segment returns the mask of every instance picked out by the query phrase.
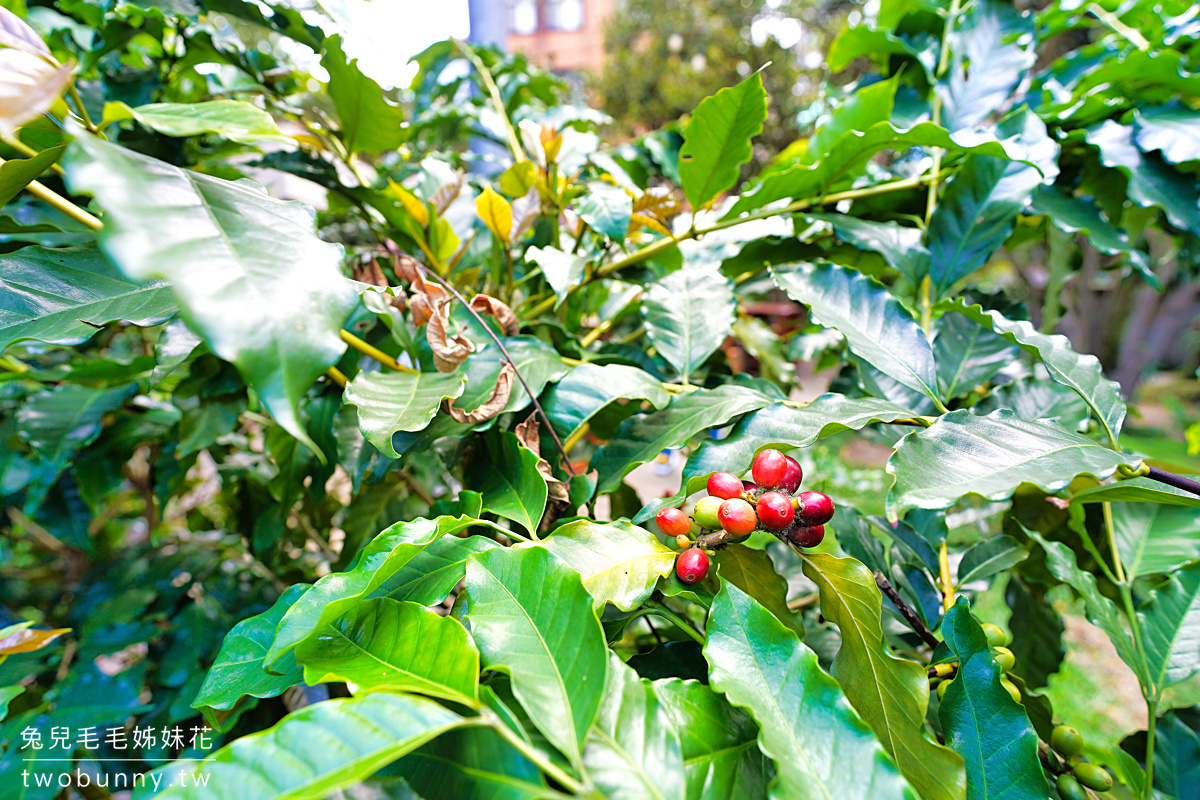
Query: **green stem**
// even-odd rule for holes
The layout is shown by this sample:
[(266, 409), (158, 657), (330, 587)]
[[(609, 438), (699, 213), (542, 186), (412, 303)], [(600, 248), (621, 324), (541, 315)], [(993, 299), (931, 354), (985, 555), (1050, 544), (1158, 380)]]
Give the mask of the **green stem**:
[(76, 88), (74, 81), (72, 81), (68, 90), (69, 94), (77, 108), (80, 116), (86, 128), (89, 132), (94, 134), (98, 133), (98, 128), (94, 125)]
[(1117, 547), (1115, 537), (1115, 528), (1112, 514), (1111, 503), (1103, 502), (1102, 509), (1107, 531), (1107, 536), (1114, 564), (1114, 575), (1117, 583), (1125, 584), (1126, 578), (1123, 567)]
[(29, 366), (12, 356), (0, 356), (0, 369), (11, 372), (20, 373), (28, 372), (30, 370)]
[[(939, 59), (934, 75), (935, 83), (943, 76), (949, 65), (950, 50), (949, 39), (961, 7), (960, 0), (953, 0), (945, 20), (939, 48)], [(933, 148), (933, 160), (931, 172), (934, 177), (929, 185), (926, 205), (925, 222), (928, 227), (937, 202), (938, 179), (943, 153), (942, 148)], [(931, 119), (936, 124), (940, 124), (941, 98), (936, 91), (931, 110)]]
[(927, 337), (931, 334), (932, 322), (931, 279), (927, 274), (920, 282), (918, 303), (920, 312), (921, 321), (921, 325)]
[(465, 45), (461, 41), (454, 39), (456, 46), (471, 63), (480, 76), (488, 93), (494, 109), (503, 121), (510, 148), (515, 161), (520, 162), (528, 159), (522, 148), (514, 127), (509, 117), (501, 94), (490, 71), (469, 45)]
[(589, 796), (589, 788), (556, 765), (542, 752), (510, 729), (494, 712), (488, 711), (483, 715), (492, 728), (514, 748), (540, 769), (544, 773), (552, 778), (573, 794)]
[(643, 605), (654, 613), (670, 622), (695, 641), (703, 646), (706, 642), (706, 637), (693, 626), (672, 611), (662, 603), (654, 600), (648, 600)]
[[(31, 158), (41, 154), (37, 150), (27, 145), (14, 136), (0, 135), (0, 141), (24, 155)], [(65, 176), (65, 171), (57, 162), (50, 165), (49, 169), (61, 176)]]
[[(103, 226), (103, 222), (96, 217), (67, 199), (35, 180), (31, 182), (24, 188), (35, 196), (84, 225), (95, 230), (100, 230)], [(0, 158), (0, 166), (7, 162)]]
[(1156, 721), (1158, 698), (1147, 697), (1146, 701), (1148, 714), (1145, 759), (1146, 766), (1145, 775), (1145, 785), (1143, 791), (1143, 800), (1153, 800), (1154, 761), (1156, 742)]
[(397, 371), (416, 374), (418, 371), (398, 363), (395, 359), (356, 336), (343, 329), (339, 332), (342, 340), (352, 348), (385, 366)]

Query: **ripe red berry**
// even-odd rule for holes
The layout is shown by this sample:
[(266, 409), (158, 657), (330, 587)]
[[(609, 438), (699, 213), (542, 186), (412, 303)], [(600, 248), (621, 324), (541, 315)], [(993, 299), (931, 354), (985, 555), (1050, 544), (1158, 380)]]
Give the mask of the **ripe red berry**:
[(829, 496), (817, 491), (806, 491), (796, 496), (797, 508), (795, 516), (797, 524), (808, 526), (822, 525), (830, 520), (834, 514), (834, 504)]
[(741, 498), (743, 491), (743, 482), (736, 476), (727, 472), (715, 472), (707, 479), (707, 491), (710, 496), (717, 497), (724, 499)]
[(663, 534), (673, 537), (689, 533), (691, 528), (691, 519), (682, 510), (675, 508), (664, 508), (656, 516), (656, 522), (659, 529)]
[(804, 526), (794, 522), (793, 525), (785, 532), (785, 536), (790, 543), (800, 547), (814, 547), (820, 544), (824, 536), (824, 525), (808, 526)]
[(746, 535), (753, 531), (757, 525), (758, 519), (753, 506), (741, 499), (731, 499), (723, 501), (718, 514), (722, 528), (727, 532), (734, 535)]
[(787, 459), (779, 450), (767, 449), (758, 454), (752, 463), (752, 475), (755, 482), (759, 485), (766, 488), (773, 488), (779, 485), (787, 473)]
[(790, 457), (786, 457), (787, 469), (783, 478), (778, 487), (782, 492), (793, 493), (797, 490), (801, 483), (803, 475), (802, 469), (799, 463), (794, 459)]
[(788, 528), (791, 524), (795, 514), (790, 498), (779, 492), (769, 491), (761, 495), (757, 501), (756, 507), (758, 518), (765, 527), (776, 530), (782, 530)]
[(704, 579), (709, 571), (709, 559), (707, 553), (702, 549), (693, 547), (680, 553), (676, 560), (675, 567), (676, 573), (680, 580), (687, 584), (694, 584)]

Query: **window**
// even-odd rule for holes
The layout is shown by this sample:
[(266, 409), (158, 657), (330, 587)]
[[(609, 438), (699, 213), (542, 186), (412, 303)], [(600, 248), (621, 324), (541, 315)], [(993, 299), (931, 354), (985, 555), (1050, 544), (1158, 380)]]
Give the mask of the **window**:
[(510, 28), (512, 33), (522, 35), (532, 34), (538, 29), (538, 19), (537, 0), (513, 0), (511, 8)]
[(549, 29), (567, 31), (575, 31), (583, 27), (584, 17), (583, 0), (543, 0), (545, 27)]

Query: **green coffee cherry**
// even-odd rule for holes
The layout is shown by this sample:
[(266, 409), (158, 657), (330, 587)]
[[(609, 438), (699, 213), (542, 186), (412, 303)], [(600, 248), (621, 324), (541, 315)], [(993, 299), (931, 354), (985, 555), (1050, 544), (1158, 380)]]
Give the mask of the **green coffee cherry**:
[(1094, 764), (1083, 762), (1073, 765), (1074, 774), (1080, 783), (1088, 788), (1098, 792), (1105, 792), (1111, 789), (1113, 785), (1113, 779), (1104, 769)]
[(1013, 699), (1013, 700), (1019, 704), (1021, 703), (1021, 694), (1018, 688), (1006, 678), (1001, 678), (1001, 684)]
[(982, 628), (987, 638), (989, 646), (994, 647), (999, 647), (1006, 646), (1011, 643), (1011, 636), (998, 626), (990, 623), (983, 623)]
[(951, 681), (943, 681), (937, 685), (937, 695), (940, 702), (943, 699), (946, 691)]
[(1086, 791), (1072, 775), (1068, 774), (1063, 774), (1058, 776), (1056, 783), (1056, 787), (1062, 800), (1087, 800), (1088, 796)]
[(1054, 751), (1066, 758), (1078, 757), (1083, 752), (1084, 741), (1082, 735), (1072, 726), (1061, 725), (1054, 728), (1051, 734), (1050, 743)]
[(1005, 673), (1009, 672), (1014, 668), (1016, 661), (1015, 656), (1007, 647), (1001, 646), (995, 646), (993, 649), (993, 657), (997, 663)]

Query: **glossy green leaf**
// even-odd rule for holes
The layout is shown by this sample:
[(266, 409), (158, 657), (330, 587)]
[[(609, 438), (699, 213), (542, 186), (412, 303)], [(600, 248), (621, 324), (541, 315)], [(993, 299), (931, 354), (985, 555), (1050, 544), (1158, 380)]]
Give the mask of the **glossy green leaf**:
[(0, 205), (5, 205), (15, 197), (30, 183), (35, 180), (62, 156), (65, 146), (59, 146), (46, 149), (31, 157), (23, 159), (11, 159), (0, 165)]
[(1136, 611), (1145, 651), (1148, 671), (1154, 688), (1159, 690), (1182, 683), (1200, 671), (1200, 563), (1194, 562), (1172, 574), (1166, 582), (1150, 592), (1149, 597)]
[(586, 256), (570, 254), (552, 247), (530, 247), (524, 255), (527, 260), (537, 264), (556, 295), (557, 300), (556, 307), (562, 303), (571, 289), (581, 282), (588, 260)]
[(996, 502), (1011, 497), (1021, 483), (1031, 483), (1051, 493), (1064, 489), (1078, 474), (1089, 474), (1102, 479), (1110, 477), (1120, 464), (1137, 468), (1141, 457), (1111, 451), (1088, 438), (1048, 422), (1026, 422), (1005, 408), (980, 417), (962, 409), (942, 416), (929, 427), (904, 436), (887, 463), (887, 472), (895, 478), (887, 499), (888, 519), (896, 520), (910, 508), (940, 509), (949, 507), (970, 492)]
[(623, 242), (630, 224), (633, 204), (633, 198), (624, 188), (603, 182), (596, 182), (589, 185), (589, 193), (577, 202), (577, 210), (580, 218), (594, 229), (615, 242)]
[(769, 555), (763, 550), (753, 549), (743, 544), (733, 543), (713, 556), (720, 577), (735, 586), (771, 613), (781, 622), (802, 638), (805, 632), (803, 617), (787, 605), (788, 581), (777, 572)]
[(680, 736), (688, 800), (736, 800), (764, 797), (775, 772), (774, 765), (758, 746), (758, 726), (748, 713), (731, 705), (707, 685), (689, 680), (670, 679), (655, 681), (654, 690), (665, 712), (671, 719)]
[(1111, 484), (1094, 487), (1077, 492), (1071, 499), (1072, 503), (1093, 503), (1104, 502), (1121, 503), (1125, 502), (1185, 506), (1200, 509), (1200, 497), (1183, 490), (1164, 484), (1147, 477), (1138, 477)]
[(716, 265), (680, 269), (649, 285), (641, 305), (647, 336), (663, 357), (685, 378), (698, 368), (724, 341), (734, 321), (736, 306), (732, 281), (722, 275)]
[(857, 25), (843, 29), (830, 46), (826, 61), (827, 66), (832, 73), (842, 72), (855, 58), (868, 56), (874, 59), (887, 59), (893, 54), (919, 57), (921, 51), (904, 37), (885, 27), (874, 28), (867, 25)]
[[(294, 713), (270, 729), (242, 737), (189, 768), (173, 765), (163, 768), (166, 789), (157, 796), (170, 800), (210, 800), (215, 797), (234, 797), (247, 800), (319, 800), (370, 775), (389, 763), (463, 723), (465, 719), (430, 700), (418, 697), (379, 692), (348, 699), (334, 699), (310, 705)], [(206, 785), (196, 783), (207, 775)]]
[(1194, 708), (1171, 710), (1158, 718), (1155, 754), (1154, 788), (1178, 800), (1198, 800), (1200, 796), (1200, 721)]
[(583, 763), (588, 774), (604, 797), (614, 800), (685, 800), (685, 779), (679, 732), (657, 698), (652, 683), (642, 679), (613, 653), (609, 653), (606, 685), (601, 705), (583, 753)]
[(875, 124), (888, 121), (892, 112), (898, 80), (893, 78), (858, 88), (837, 106), (809, 140), (807, 148), (803, 155), (804, 160), (811, 163), (825, 156), (836, 141), (849, 132), (865, 130)]
[(1161, 207), (1171, 224), (1200, 235), (1200, 194), (1193, 179), (1177, 171), (1156, 156), (1142, 153), (1134, 143), (1134, 130), (1132, 126), (1120, 124), (1113, 120), (1108, 120), (1088, 130), (1086, 134), (1087, 142), (1099, 150), (1101, 161), (1107, 166), (1119, 169), (1129, 177), (1128, 198), (1141, 207)]
[(36, 393), (25, 402), (16, 414), (18, 435), (31, 447), (38, 459), (47, 464), (56, 472), (64, 468), (74, 452), (96, 440), (100, 434), (105, 415), (121, 407), (135, 392), (135, 386), (127, 385), (110, 388), (65, 384)]
[(797, 800), (838, 798), (879, 800), (916, 797), (865, 723), (848, 704), (837, 683), (819, 668), (816, 655), (776, 618), (738, 588), (725, 582), (714, 600), (707, 626), (708, 638), (703, 652), (709, 663), (713, 689), (726, 695), (731, 703), (748, 709), (760, 725), (759, 748), (775, 761), (778, 772), (768, 795), (775, 800)]
[(1000, 683), (1003, 673), (990, 654), (986, 636), (978, 622), (971, 616), (967, 599), (960, 597), (946, 614), (941, 626), (946, 646), (960, 660), (957, 675), (948, 687), (939, 707), (939, 716), (948, 746), (961, 755), (966, 765), (966, 799), (973, 800), (1043, 798), (1049, 793), (1038, 755), (1038, 738), (1023, 707), (1016, 703)]
[(1179, 164), (1200, 159), (1200, 113), (1185, 106), (1173, 103), (1168, 105), (1135, 110), (1133, 115), (1136, 145), (1144, 152), (1160, 150), (1164, 159), (1170, 163)]
[(380, 85), (362, 72), (358, 65), (358, 59), (349, 59), (343, 51), (341, 36), (335, 36), (325, 40), (325, 52), (320, 62), (329, 74), (327, 90), (337, 112), (342, 140), (350, 153), (362, 152), (377, 153), (397, 149), (405, 139), (403, 109), (385, 100)]
[(470, 705), (477, 703), (479, 666), (479, 655), (466, 630), (457, 619), (440, 615), (415, 603), (396, 601), (381, 596), (358, 604), (345, 614), (317, 630), (293, 650), (296, 660), (304, 669), (305, 682), (310, 685), (335, 681), (352, 683), (356, 691), (382, 688), (428, 695)]
[(999, 0), (982, 0), (969, 6), (957, 21), (948, 41), (953, 55), (948, 80), (937, 85), (936, 90), (942, 98), (944, 106), (943, 116), (948, 129), (954, 131), (974, 127), (1003, 106), (1036, 59), (1035, 44), (1035, 25), (1033, 16)]
[[(1200, 515), (1191, 504), (1140, 503), (1122, 503), (1112, 507), (1113, 536), (1126, 574), (1133, 578), (1156, 573), (1169, 573), (1186, 563), (1200, 558)], [(1125, 484), (1119, 483), (1109, 487), (1097, 487), (1118, 489)]]
[(975, 387), (994, 377), (1001, 369), (1011, 363), (1017, 354), (1017, 348), (998, 334), (961, 315), (945, 315), (938, 323), (937, 335), (933, 342), (933, 348), (940, 388), (944, 397), (951, 398), (966, 394)]
[(267, 611), (241, 621), (227, 634), (199, 692), (192, 703), (192, 707), (201, 710), (210, 724), (221, 731), (226, 727), (223, 723), (232, 715), (218, 713), (232, 710), (244, 696), (262, 698), (276, 696), (303, 680), (302, 670), (291, 653), (274, 663), (272, 672), (266, 671), (264, 659), (273, 640), (276, 627), (284, 614), (309, 587), (305, 584), (295, 584), (287, 589)]
[(621, 610), (628, 612), (640, 607), (652, 593), (659, 578), (671, 575), (677, 553), (665, 546), (650, 532), (623, 521), (604, 523), (581, 519), (557, 528), (536, 546), (545, 547), (579, 574), (597, 609), (602, 610), (605, 603), (611, 603)]
[(1010, 568), (1028, 557), (1028, 552), (1014, 538), (1007, 536), (1001, 536), (981, 541), (969, 548), (962, 554), (962, 558), (957, 567), (958, 585), (961, 586), (976, 580), (980, 580)]
[(157, 325), (178, 311), (170, 287), (161, 280), (144, 284), (132, 282), (119, 273), (94, 245), (65, 248), (26, 247), (4, 256), (4, 270), (0, 278), (0, 351), (21, 340), (34, 339), (50, 344), (71, 345), (85, 341), (97, 332), (97, 327), (119, 319), (143, 326)]
[(537, 470), (538, 456), (520, 444), (514, 433), (495, 431), (482, 440), (474, 453), (465, 474), (466, 483), (482, 494), (484, 509), (517, 523), (530, 534), (535, 533), (546, 506), (548, 490), (545, 478)]
[(929, 253), (923, 243), (923, 233), (919, 228), (901, 225), (895, 222), (884, 223), (865, 220), (846, 214), (822, 214), (808, 213), (805, 218), (830, 222), (836, 236), (841, 240), (858, 248), (879, 252), (892, 268), (896, 269), (914, 286), (919, 285), (921, 280), (929, 272)]
[(251, 144), (261, 141), (291, 142), (295, 141), (281, 133), (273, 118), (264, 110), (248, 102), (228, 99), (219, 99), (201, 103), (155, 103), (131, 108), (123, 102), (109, 102), (104, 108), (104, 123), (109, 123), (132, 119), (156, 132), (175, 137), (187, 137), (213, 133), (243, 144)]
[(1058, 672), (1065, 655), (1062, 636), (1065, 631), (1063, 620), (1050, 602), (1043, 596), (1036, 595), (1019, 579), (1013, 576), (1007, 584), (1006, 597), (1012, 610), (1008, 625), (1013, 637), (1009, 648), (1016, 658), (1018, 672), (1030, 689), (1036, 689), (1046, 686), (1050, 675)]
[(609, 403), (620, 399), (647, 400), (655, 409), (664, 407), (671, 400), (660, 381), (641, 369), (618, 364), (599, 365), (584, 363), (574, 368), (561, 380), (548, 390), (543, 406), (552, 424), (563, 439), (567, 439)]
[(443, 536), (457, 534), (476, 522), (473, 518), (441, 516), (435, 519), (420, 519), (398, 522), (379, 534), (357, 555), (347, 571), (328, 574), (321, 578), (287, 610), (277, 627), (274, 639), (264, 660), (268, 668), (275, 668), (277, 660), (316, 630), (341, 616), (362, 601), (385, 594), (383, 587), (428, 546)]
[(218, 356), (235, 364), (282, 427), (315, 450), (298, 417), (298, 403), (310, 386), (346, 349), (338, 331), (358, 300), (354, 291), (340, 273), (341, 246), (325, 243), (314, 234), (314, 211), (301, 203), (278, 201), (250, 181), (231, 182), (181, 169), (80, 132), (69, 149), (65, 162), (72, 191), (93, 193), (106, 213), (105, 227), (97, 234), (102, 247), (128, 277), (140, 281), (162, 276), (172, 282), (185, 317)]
[(605, 685), (607, 649), (602, 628), (580, 576), (546, 549), (537, 547), (517, 550), (497, 549), (473, 557), (468, 563), (465, 586), (470, 599), (467, 616), (485, 668), (503, 670), (511, 675), (513, 692), (540, 731), (577, 766), (580, 762), (583, 743), (599, 708)]
[(1069, 233), (1081, 232), (1086, 235), (1089, 243), (1102, 252), (1110, 254), (1127, 254), (1146, 280), (1157, 289), (1162, 288), (1159, 280), (1149, 268), (1144, 268), (1145, 256), (1130, 243), (1128, 234), (1122, 229), (1108, 221), (1092, 199), (1065, 194), (1055, 187), (1040, 186), (1035, 192), (1029, 206), (1031, 212), (1044, 215), (1058, 228)]
[(988, 396), (972, 407), (973, 413), (984, 414), (1000, 408), (1009, 408), (1020, 418), (1030, 422), (1039, 420), (1054, 422), (1069, 430), (1080, 432), (1086, 431), (1090, 414), (1087, 402), (1073, 389), (1055, 381), (1027, 376), (1016, 381), (995, 388)]
[(665, 449), (682, 446), (695, 435), (705, 429), (722, 425), (738, 415), (764, 407), (771, 402), (769, 398), (753, 390), (734, 385), (723, 385), (713, 390), (701, 390), (674, 398), (665, 409), (635, 416), (622, 423), (610, 441), (598, 450), (592, 461), (593, 467), (599, 471), (598, 492), (603, 493), (611, 491), (620, 485), (624, 476), (635, 467), (652, 459)]
[(464, 537), (449, 535), (435, 540), (410, 559), (397, 571), (372, 591), (372, 597), (386, 597), (402, 601), (411, 601), (423, 606), (435, 605), (441, 603), (465, 575), (467, 561), (471, 555), (499, 547), (493, 540), (477, 535)]
[[(570, 369), (550, 344), (533, 336), (522, 335), (502, 339), (517, 368), (536, 397), (541, 394), (546, 385), (566, 375)], [(476, 342), (476, 352), (468, 358), (467, 366), (468, 378), (467, 388), (456, 403), (456, 407), (472, 410), (489, 397), (495, 385), (504, 362), (503, 356), (489, 339)], [(514, 380), (509, 400), (501, 413), (518, 412), (532, 404), (529, 395), (519, 380)]]
[(14, 699), (25, 691), (25, 687), (20, 685), (12, 686), (0, 687), (0, 721), (2, 721), (7, 713), (9, 703)]
[(908, 310), (880, 284), (853, 270), (829, 264), (819, 266), (803, 265), (790, 269), (773, 271), (775, 284), (794, 299), (808, 306), (814, 319), (822, 325), (836, 329), (844, 336), (851, 351), (900, 383), (932, 399), (938, 399), (937, 375), (933, 352), (928, 339)]
[(751, 139), (760, 133), (767, 116), (767, 97), (760, 74), (756, 73), (733, 87), (726, 87), (700, 102), (682, 131), (683, 143), (679, 151), (678, 170), (684, 192), (693, 210), (698, 210), (718, 194), (731, 188), (737, 181), (739, 168), (753, 157)]
[(443, 400), (459, 398), (466, 386), (467, 376), (463, 369), (449, 374), (437, 372), (406, 373), (402, 372), (362, 371), (349, 383), (344, 392), (345, 403), (358, 407), (360, 427), (364, 437), (383, 453), (393, 458), (400, 458), (392, 444), (392, 435), (399, 431), (419, 431), (426, 427), (436, 414)]
[(923, 665), (893, 655), (884, 637), (882, 625), (882, 596), (869, 569), (853, 558), (837, 558), (824, 554), (806, 553), (803, 557), (803, 572), (820, 590), (822, 615), (839, 628), (841, 642), (831, 670), (849, 701), (875, 733), (907, 781), (926, 799), (954, 800), (962, 796), (965, 784), (962, 758), (929, 738), (925, 732), (925, 716), (929, 698), (929, 682)]
[(467, 727), (449, 731), (384, 770), (390, 775), (401, 775), (421, 800), (531, 800), (560, 796), (548, 789), (537, 767), (516, 751), (493, 728)]

